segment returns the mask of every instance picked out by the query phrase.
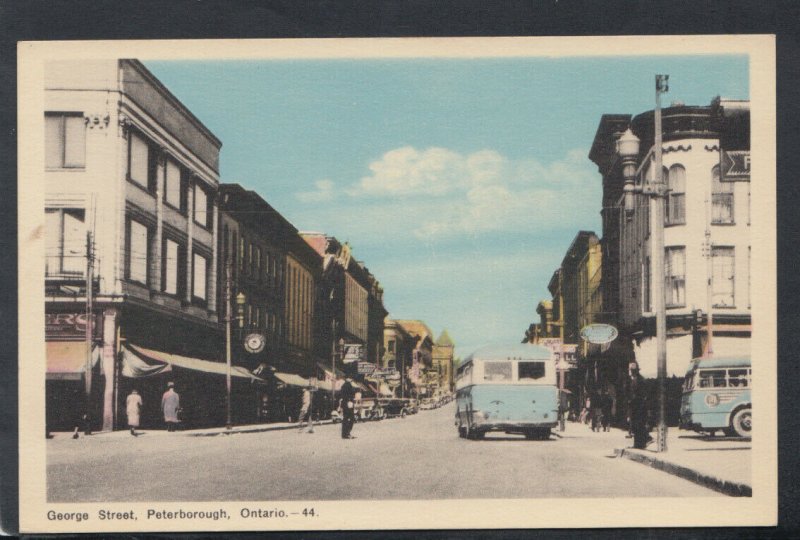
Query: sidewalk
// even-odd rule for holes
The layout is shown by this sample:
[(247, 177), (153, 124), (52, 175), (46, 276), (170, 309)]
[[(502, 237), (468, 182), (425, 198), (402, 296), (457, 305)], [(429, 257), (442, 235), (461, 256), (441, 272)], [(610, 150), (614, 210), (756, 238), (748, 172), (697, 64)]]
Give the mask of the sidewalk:
[[(136, 429), (137, 436), (195, 436), (197, 437), (240, 434), (292, 429), (297, 429), (297, 422), (284, 422), (282, 423), (256, 424), (240, 425), (234, 426), (229, 430), (224, 427), (216, 427), (169, 432), (165, 429)], [(88, 436), (93, 438), (120, 437), (125, 438), (130, 436), (129, 430), (124, 430), (94, 432)], [(51, 434), (53, 439), (72, 438), (73, 432), (56, 432)], [(314, 427), (333, 423), (330, 419), (314, 423)], [(87, 437), (81, 431), (79, 437)]]
[[(642, 450), (632, 448), (632, 439), (626, 439), (631, 447), (614, 449), (615, 456), (626, 458), (683, 478), (728, 495), (735, 496), (752, 496), (751, 479), (751, 440), (721, 436), (711, 437), (669, 427), (667, 438), (667, 452), (657, 453), (655, 440)], [(655, 438), (655, 430), (650, 434)]]

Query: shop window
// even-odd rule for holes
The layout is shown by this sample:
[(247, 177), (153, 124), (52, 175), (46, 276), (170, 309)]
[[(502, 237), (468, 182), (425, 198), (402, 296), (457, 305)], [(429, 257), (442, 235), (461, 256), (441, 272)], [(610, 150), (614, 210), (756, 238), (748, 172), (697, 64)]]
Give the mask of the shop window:
[(712, 247), (712, 302), (714, 307), (735, 307), (735, 298), (734, 294), (735, 286), (734, 255), (734, 247)]
[(734, 224), (734, 182), (721, 181), (720, 170), (718, 165), (712, 169), (712, 224)]
[(137, 221), (129, 219), (128, 242), (129, 247), (127, 252), (128, 258), (128, 278), (144, 285), (148, 285), (149, 249), (149, 230), (147, 226)]
[(156, 158), (154, 149), (147, 140), (136, 132), (130, 131), (128, 139), (129, 148), (128, 157), (128, 179), (143, 188), (151, 192), (155, 192), (156, 188)]
[(86, 263), (87, 243), (85, 224), (85, 213), (83, 209), (47, 209), (45, 237), (46, 242), (45, 265), (45, 273), (47, 277), (64, 276), (85, 276)]
[(82, 113), (45, 113), (45, 163), (47, 168), (85, 168), (85, 149), (86, 145), (85, 136), (86, 129)]
[(193, 266), (192, 279), (193, 283), (192, 292), (193, 297), (204, 302), (207, 298), (207, 277), (208, 259), (204, 256), (198, 253), (193, 253)]
[(681, 307), (685, 306), (685, 247), (670, 247), (665, 249), (665, 279), (666, 307)]
[(181, 211), (185, 210), (185, 205), (183, 191), (183, 175), (182, 170), (178, 163), (171, 159), (167, 159), (165, 171), (165, 188), (164, 201), (171, 206)]
[(686, 173), (685, 168), (681, 165), (674, 165), (667, 171), (667, 180), (668, 194), (665, 200), (665, 216), (666, 224), (671, 225), (685, 224), (685, 201)]

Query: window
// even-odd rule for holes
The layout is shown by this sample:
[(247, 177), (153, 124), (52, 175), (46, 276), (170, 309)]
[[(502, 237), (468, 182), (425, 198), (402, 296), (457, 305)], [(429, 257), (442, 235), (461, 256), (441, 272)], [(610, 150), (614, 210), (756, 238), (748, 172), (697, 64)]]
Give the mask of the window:
[(67, 275), (84, 276), (86, 262), (87, 242), (83, 209), (47, 209), (46, 214), (46, 243), (45, 272), (47, 276)]
[(85, 168), (85, 122), (81, 113), (45, 113), (45, 159), (47, 168)]
[(153, 193), (155, 190), (155, 154), (150, 147), (149, 143), (141, 136), (134, 132), (129, 132), (128, 179)]
[(180, 260), (180, 247), (178, 243), (169, 239), (165, 239), (164, 243), (162, 261), (163, 274), (162, 281), (162, 288), (163, 292), (173, 295), (177, 295), (178, 291)]
[(209, 220), (210, 222), (209, 199), (203, 187), (199, 184), (195, 183), (194, 188), (194, 218), (195, 222), (206, 228), (210, 228)]
[(534, 380), (544, 377), (545, 373), (545, 362), (519, 362), (518, 367), (518, 374), (519, 380), (527, 379)]
[(734, 223), (734, 213), (733, 209), (734, 201), (733, 182), (729, 182), (721, 181), (720, 170), (719, 166), (715, 166), (712, 170), (712, 224), (730, 224)]
[(393, 353), (395, 352), (395, 340), (389, 340), (388, 343), (388, 352)]
[(194, 253), (193, 260), (193, 288), (192, 293), (195, 298), (202, 300), (206, 300), (207, 288), (207, 271), (208, 259), (198, 253)]
[(260, 280), (261, 274), (261, 250), (257, 245), (254, 249), (253, 272), (253, 277)]
[(484, 380), (495, 381), (510, 381), (512, 377), (512, 367), (511, 362), (486, 362), (484, 365)]
[(665, 249), (665, 287), (666, 303), (667, 307), (681, 307), (685, 305), (685, 247), (670, 247)]
[(685, 168), (681, 165), (673, 165), (669, 170), (667, 174), (667, 180), (668, 194), (665, 200), (665, 216), (666, 224), (672, 225), (685, 223), (685, 197), (686, 175)]
[(730, 387), (737, 387), (741, 388), (748, 387), (750, 384), (749, 370), (745, 368), (739, 369), (728, 369), (728, 383)]
[(717, 370), (703, 370), (699, 371), (698, 382), (698, 388), (722, 388), (726, 387), (726, 370), (722, 369)]
[(183, 210), (182, 183), (182, 171), (179, 165), (173, 159), (167, 159), (166, 163), (165, 178), (165, 190), (164, 199), (166, 203), (179, 210)]
[(138, 282), (147, 286), (148, 270), (148, 262), (149, 232), (147, 226), (134, 220), (129, 220), (128, 278)]
[(734, 247), (712, 247), (712, 303), (713, 307), (731, 307), (735, 306), (734, 299)]

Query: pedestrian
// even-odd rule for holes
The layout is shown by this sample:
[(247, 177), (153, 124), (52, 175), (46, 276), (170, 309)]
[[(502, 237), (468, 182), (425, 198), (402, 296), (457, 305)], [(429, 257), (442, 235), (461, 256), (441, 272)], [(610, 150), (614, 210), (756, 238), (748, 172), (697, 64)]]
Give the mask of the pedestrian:
[(312, 406), (312, 386), (307, 386), (302, 389), (301, 407), (298, 418), (298, 432), (302, 434), (304, 427), (304, 423), (307, 423), (308, 427), (308, 433), (314, 433), (314, 426)]
[(590, 413), (591, 421), (591, 428), (594, 433), (601, 430), (603, 418), (603, 411), (602, 404), (603, 398), (602, 391), (596, 391), (592, 392)]
[(178, 415), (180, 407), (180, 396), (174, 389), (174, 382), (169, 382), (167, 391), (163, 394), (161, 402), (161, 407), (168, 432), (172, 432), (176, 431), (179, 420)]
[(352, 439), (356, 437), (351, 435), (352, 428), (355, 421), (354, 410), (355, 390), (352, 384), (352, 378), (348, 376), (340, 391), (340, 401), (343, 414), (343, 418), (341, 435), (343, 439)]
[(579, 418), (579, 422), (582, 423), (587, 424), (589, 420), (591, 404), (591, 399), (588, 394), (584, 402), (584, 406), (580, 414)]
[(647, 424), (648, 416), (646, 392), (643, 379), (637, 370), (633, 370), (631, 375), (630, 388), (631, 392), (630, 405), (630, 426), (633, 437), (634, 448), (639, 449), (644, 449), (650, 440), (649, 431)]
[(140, 426), (140, 415), (143, 402), (141, 397), (136, 389), (132, 389), (126, 400), (126, 412), (131, 435), (137, 436), (135, 429)]
[(610, 425), (612, 412), (613, 402), (611, 395), (607, 391), (603, 391), (602, 394), (601, 408), (602, 414), (602, 422), (601, 420), (602, 431), (606, 432), (610, 431)]

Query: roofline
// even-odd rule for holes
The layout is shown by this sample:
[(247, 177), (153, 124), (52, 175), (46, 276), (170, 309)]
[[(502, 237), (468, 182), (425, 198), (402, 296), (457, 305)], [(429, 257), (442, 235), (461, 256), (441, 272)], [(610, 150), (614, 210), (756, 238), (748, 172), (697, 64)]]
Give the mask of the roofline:
[(189, 118), (189, 120), (214, 142), (219, 150), (222, 146), (222, 141), (200, 120), (150, 71), (146, 67), (142, 62), (137, 59), (131, 59), (121, 58), (119, 62), (128, 64), (138, 71), (174, 105)]

